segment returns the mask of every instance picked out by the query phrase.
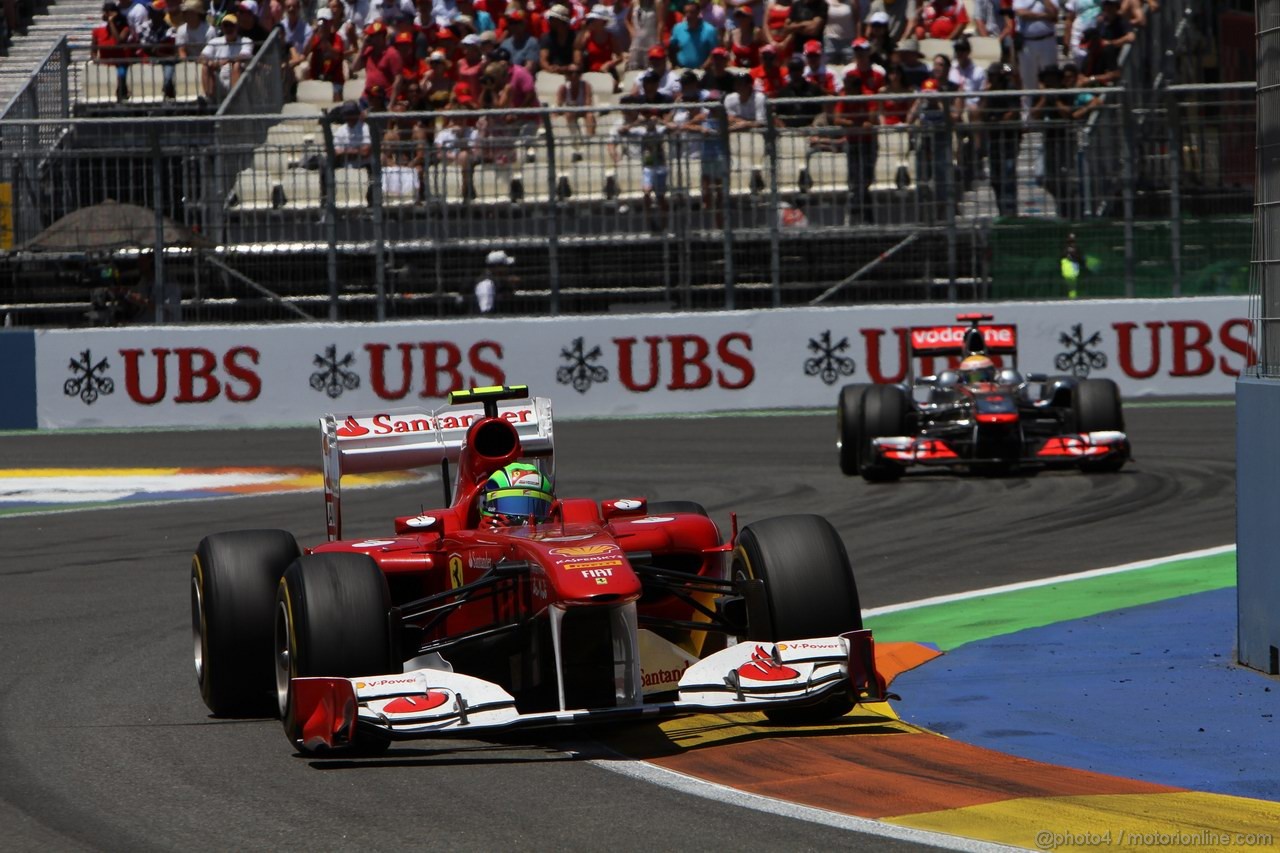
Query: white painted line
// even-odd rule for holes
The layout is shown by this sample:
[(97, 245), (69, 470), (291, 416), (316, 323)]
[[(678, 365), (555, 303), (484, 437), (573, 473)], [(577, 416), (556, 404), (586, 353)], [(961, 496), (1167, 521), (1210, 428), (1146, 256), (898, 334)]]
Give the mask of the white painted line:
[(930, 606), (968, 600), (1003, 593), (1035, 588), (1140, 570), (1179, 561), (1215, 556), (1234, 551), (1237, 546), (1233, 544), (1194, 551), (1072, 574), (1062, 575), (959, 593), (933, 597), (909, 602), (866, 609), (862, 612), (864, 617), (868, 617), (922, 608)]
[(942, 849), (983, 853), (1001, 853), (1023, 849), (941, 833), (902, 826), (792, 803), (741, 791), (641, 761), (625, 760), (592, 759), (588, 762), (608, 771), (686, 794), (756, 811), (879, 837), (933, 846)]

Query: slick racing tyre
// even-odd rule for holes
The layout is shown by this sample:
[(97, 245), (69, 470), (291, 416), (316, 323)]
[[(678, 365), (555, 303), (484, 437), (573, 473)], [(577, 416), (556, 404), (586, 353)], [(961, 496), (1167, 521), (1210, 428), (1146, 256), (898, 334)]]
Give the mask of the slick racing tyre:
[[(1086, 379), (1078, 381), (1073, 394), (1073, 406), (1076, 418), (1076, 428), (1080, 433), (1106, 431), (1124, 432), (1124, 424), (1119, 391), (1115, 383), (1108, 379)], [(1081, 463), (1081, 470), (1087, 473), (1108, 473), (1120, 470), (1126, 461), (1123, 456), (1118, 455), (1096, 462)]]
[[(740, 532), (733, 558), (733, 577), (763, 580), (768, 608), (768, 624), (749, 624), (750, 640), (778, 641), (833, 636), (862, 628), (861, 610), (854, 574), (841, 538), (827, 520), (817, 515), (792, 515), (772, 518), (750, 524)], [(813, 706), (765, 712), (772, 721), (787, 724), (804, 724), (843, 716), (854, 704), (847, 693), (838, 693)]]
[(864, 479), (871, 482), (898, 480), (903, 472), (903, 466), (893, 462), (871, 462), (871, 440), (878, 437), (903, 435), (907, 433), (907, 414), (911, 404), (907, 394), (901, 387), (894, 385), (873, 385), (868, 388), (862, 400), (863, 430), (863, 441), (859, 448), (865, 456), (860, 470)]
[(293, 535), (283, 530), (245, 530), (208, 535), (200, 542), (192, 559), (191, 598), (195, 669), (203, 701), (215, 716), (268, 716), (273, 713), (272, 690), (274, 682), (272, 659), (275, 590), (282, 573), (301, 553)]
[(861, 470), (863, 437), (862, 414), (863, 397), (871, 386), (864, 384), (856, 384), (843, 387), (840, 392), (837, 409), (837, 445), (840, 469), (847, 476), (858, 476)]
[[(372, 559), (362, 554), (333, 552), (302, 556), (290, 565), (279, 582), (275, 603), (274, 640), (276, 653), (275, 680), (278, 709), (291, 742), (301, 748), (301, 724), (293, 715), (291, 678), (320, 676), (347, 677), (401, 673), (401, 663), (392, 652), (389, 617), (391, 602), (385, 577)], [(389, 742), (356, 735), (353, 746), (370, 751), (385, 747)]]

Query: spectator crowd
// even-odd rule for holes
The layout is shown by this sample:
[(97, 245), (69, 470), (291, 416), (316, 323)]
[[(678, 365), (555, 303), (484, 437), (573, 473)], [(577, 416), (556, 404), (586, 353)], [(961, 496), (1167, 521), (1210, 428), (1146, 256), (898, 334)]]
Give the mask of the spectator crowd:
[[(1157, 0), (965, 0), (632, 0), (615, 0), (589, 6), (575, 0), (218, 0), (108, 0), (94, 36), (95, 60), (118, 68), (117, 98), (129, 99), (127, 64), (145, 60), (165, 67), (165, 97), (173, 97), (173, 66), (184, 59), (199, 62), (203, 97), (213, 103), (225, 98), (272, 29), (279, 28), (286, 52), (283, 70), (289, 93), (305, 80), (328, 82), (337, 108), (334, 142), (340, 165), (368, 166), (372, 151), (368, 115), (384, 112), (381, 162), (389, 180), (417, 186), (424, 164), (444, 160), (464, 166), (464, 195), (475, 196), (469, 178), (475, 164), (518, 158), (520, 138), (537, 130), (536, 117), (518, 110), (542, 106), (562, 109), (616, 102), (619, 110), (607, 129), (593, 112), (565, 112), (562, 117), (576, 135), (604, 137), (611, 156), (640, 158), (646, 202), (654, 219), (663, 217), (669, 139), (689, 139), (700, 149), (703, 204), (722, 208), (727, 158), (722, 135), (761, 128), (769, 115), (778, 126), (813, 129), (810, 146), (846, 155), (851, 218), (871, 219), (869, 199), (883, 127), (912, 128), (916, 182), (932, 185), (935, 200), (944, 207), (985, 174), (1003, 216), (1017, 213), (1016, 165), (1021, 133), (1037, 122), (1047, 122), (1041, 179), (1065, 216), (1080, 213), (1070, 180), (1075, 161), (1070, 123), (1084, 120), (1098, 102), (1084, 91), (1118, 81), (1120, 52), (1157, 7)], [(999, 59), (975, 62), (971, 36), (999, 42)], [(537, 79), (558, 74), (553, 103), (542, 103)], [(951, 50), (926, 57), (920, 46), (923, 40), (946, 40)], [(848, 95), (880, 96), (877, 100), (804, 101)], [(1043, 96), (976, 93), (1052, 89)], [(920, 93), (957, 93), (955, 99), (913, 98)], [(361, 79), (358, 100), (347, 84)]]

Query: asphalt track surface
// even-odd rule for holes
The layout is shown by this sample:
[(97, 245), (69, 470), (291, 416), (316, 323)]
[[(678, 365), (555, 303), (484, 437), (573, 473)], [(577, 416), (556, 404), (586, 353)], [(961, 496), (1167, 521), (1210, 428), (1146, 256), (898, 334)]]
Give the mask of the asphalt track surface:
[[(207, 532), (248, 527), (285, 527), (309, 544), (324, 537), (320, 496), (293, 494), (0, 519), (0, 849), (90, 849), (169, 850), (413, 848), (483, 850), (524, 846), (561, 849), (906, 850), (917, 846), (739, 808), (613, 774), (581, 759), (567, 741), (525, 736), (495, 742), (451, 741), (404, 745), (379, 758), (323, 762), (295, 756), (275, 721), (212, 720), (199, 699), (191, 666), (188, 590), (189, 554)], [(835, 466), (833, 417), (751, 417), (568, 423), (556, 426), (559, 493), (699, 500), (722, 525), (734, 509), (742, 523), (784, 513), (819, 512), (834, 521), (853, 555), (865, 608), (1228, 544), (1234, 540), (1234, 407), (1172, 406), (1125, 411), (1138, 462), (1117, 475), (1090, 477), (1067, 471), (999, 479), (927, 474), (887, 486), (842, 478)], [(0, 436), (0, 466), (17, 466), (319, 465), (313, 430)], [(350, 494), (344, 508), (348, 533), (385, 534), (391, 516), (438, 500), (437, 493), (404, 487)]]

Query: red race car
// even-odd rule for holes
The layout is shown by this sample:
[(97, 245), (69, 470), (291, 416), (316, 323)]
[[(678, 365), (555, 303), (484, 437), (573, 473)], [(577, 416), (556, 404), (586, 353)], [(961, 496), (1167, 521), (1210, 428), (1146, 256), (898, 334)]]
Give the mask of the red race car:
[[(277, 529), (214, 533), (200, 542), (192, 561), (191, 587), (195, 664), (202, 697), (213, 714), (239, 716), (278, 711), (290, 741), (304, 751), (349, 747), (380, 748), (394, 740), (706, 710), (760, 710), (773, 719), (819, 720), (845, 714), (856, 702), (884, 699), (870, 632), (863, 629), (855, 579), (841, 538), (824, 518), (810, 515), (778, 516), (733, 531), (727, 542), (699, 504), (625, 497), (602, 501), (553, 496), (553, 429), (550, 402), (517, 385), (455, 392), (444, 411), (330, 415), (321, 420), (328, 541), (301, 552), (292, 534)], [(396, 518), (389, 535), (343, 539), (340, 484), (344, 474), (437, 466), (445, 486), (443, 507)]]

